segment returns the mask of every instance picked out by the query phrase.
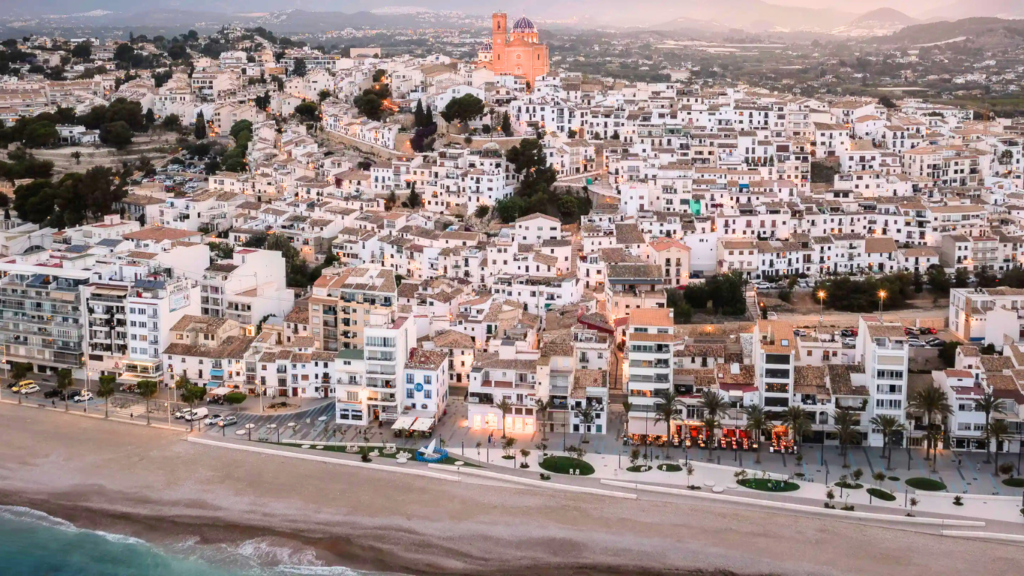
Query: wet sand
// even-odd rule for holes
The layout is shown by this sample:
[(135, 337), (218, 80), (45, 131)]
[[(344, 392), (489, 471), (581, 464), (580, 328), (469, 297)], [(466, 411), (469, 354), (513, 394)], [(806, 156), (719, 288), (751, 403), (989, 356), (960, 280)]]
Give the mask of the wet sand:
[(360, 569), (420, 574), (897, 574), (1014, 573), (1024, 552), (1017, 546), (946, 539), (930, 534), (701, 503), (647, 500), (633, 501), (464, 482), (456, 483), (227, 450), (184, 442), (179, 434), (2, 404), (0, 410), (4, 433), (0, 453), (0, 504), (29, 506), (88, 528), (135, 536), (159, 544), (197, 537), (200, 543), (235, 543), (265, 535), (315, 549), (322, 562)]

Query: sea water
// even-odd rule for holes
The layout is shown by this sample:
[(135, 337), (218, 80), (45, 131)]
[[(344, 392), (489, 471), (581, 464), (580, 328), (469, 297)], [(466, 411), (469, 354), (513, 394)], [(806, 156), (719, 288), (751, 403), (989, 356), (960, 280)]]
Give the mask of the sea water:
[(376, 573), (352, 570), (348, 568), (322, 565), (311, 550), (305, 550), (263, 538), (250, 540), (233, 545), (202, 545), (189, 541), (158, 547), (136, 538), (97, 531), (80, 529), (68, 522), (28, 508), (0, 506), (0, 574), (7, 576), (144, 576), (280, 576), (298, 574), (353, 576), (369, 576)]

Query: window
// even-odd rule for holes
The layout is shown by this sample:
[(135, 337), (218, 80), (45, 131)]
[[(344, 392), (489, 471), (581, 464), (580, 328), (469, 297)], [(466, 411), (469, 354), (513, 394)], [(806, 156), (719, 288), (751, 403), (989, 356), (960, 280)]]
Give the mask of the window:
[(413, 399), (415, 398), (414, 394), (414, 389), (410, 388), (409, 388), (407, 389), (406, 390), (406, 398), (409, 399)]
[(352, 402), (359, 402), (360, 398), (359, 397), (359, 392), (355, 391), (350, 391), (346, 393), (347, 401)]
[(430, 375), (425, 375), (424, 378), (424, 385), (431, 385), (432, 383), (432, 376)]
[(410, 373), (406, 374), (406, 383), (409, 384), (413, 384), (414, 382), (414, 374)]
[(425, 390), (424, 391), (424, 399), (428, 400), (432, 399), (432, 391), (428, 389), (427, 389)]

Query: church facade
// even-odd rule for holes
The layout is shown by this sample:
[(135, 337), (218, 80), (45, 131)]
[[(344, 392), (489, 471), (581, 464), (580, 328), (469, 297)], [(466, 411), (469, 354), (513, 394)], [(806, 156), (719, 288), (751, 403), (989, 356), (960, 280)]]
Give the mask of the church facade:
[(531, 88), (535, 85), (536, 78), (548, 74), (550, 65), (548, 47), (539, 43), (539, 34), (533, 22), (524, 16), (516, 20), (509, 30), (506, 13), (494, 13), (492, 17), (492, 40), (479, 49), (479, 63), (497, 74), (507, 74), (522, 77), (528, 82)]

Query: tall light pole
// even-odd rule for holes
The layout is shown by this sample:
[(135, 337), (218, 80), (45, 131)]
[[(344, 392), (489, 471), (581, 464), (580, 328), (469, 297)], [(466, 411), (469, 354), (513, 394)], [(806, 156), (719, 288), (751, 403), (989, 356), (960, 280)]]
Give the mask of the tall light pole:
[(824, 290), (820, 290), (816, 293), (819, 298), (819, 337), (821, 330), (821, 326), (823, 322), (823, 304), (826, 293)]
[(887, 294), (885, 290), (881, 290), (878, 292), (879, 300), (879, 319), (881, 322), (882, 318), (883, 308), (883, 303), (885, 298)]

